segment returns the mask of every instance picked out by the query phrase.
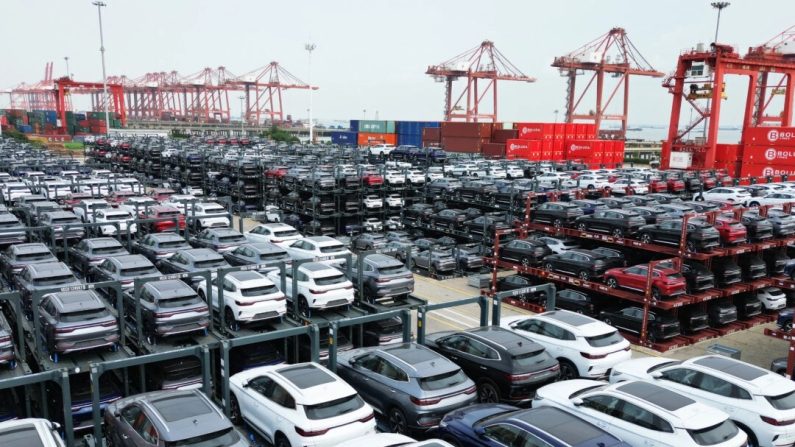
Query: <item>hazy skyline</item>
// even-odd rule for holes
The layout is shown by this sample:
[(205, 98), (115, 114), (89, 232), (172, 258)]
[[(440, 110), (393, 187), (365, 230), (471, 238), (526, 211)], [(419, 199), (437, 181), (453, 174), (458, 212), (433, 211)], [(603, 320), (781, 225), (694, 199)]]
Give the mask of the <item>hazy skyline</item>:
[[(443, 101), (443, 86), (424, 73), (428, 65), (442, 62), (489, 39), (524, 73), (537, 78), (537, 83), (500, 83), (500, 121), (552, 120), (555, 108), (563, 114), (566, 85), (556, 69), (549, 66), (555, 56), (563, 56), (617, 26), (625, 28), (631, 40), (654, 68), (667, 74), (675, 68), (678, 53), (701, 42), (710, 43), (714, 37), (716, 13), (708, 1), (678, 0), (659, 2), (619, 0), (542, 2), (528, 1), (408, 1), (362, 0), (336, 2), (301, 0), (291, 2), (176, 0), (106, 0), (103, 16), (108, 74), (136, 78), (148, 72), (177, 70), (183, 77), (207, 67), (224, 66), (238, 76), (275, 60), (303, 81), (308, 81), (308, 57), (303, 45), (310, 41), (318, 45), (312, 56), (312, 83), (320, 87), (314, 94), (314, 116), (320, 120), (362, 118), (363, 108), (371, 120), (377, 109), (380, 119), (413, 120), (441, 120)], [(42, 79), (45, 63), (53, 60), (55, 77), (66, 74), (64, 55), (69, 57), (70, 70), (78, 80), (101, 81), (97, 12), (90, 0), (49, 0), (31, 1), (5, 0), (0, 8), (3, 26), (0, 33), (4, 43), (4, 64), (0, 74), (0, 91)], [(720, 41), (738, 46), (742, 55), (752, 45), (760, 45), (789, 26), (795, 13), (792, 0), (734, 0), (721, 16)], [(631, 84), (630, 123), (666, 124), (670, 113), (671, 96), (661, 86), (661, 79), (634, 77)], [(729, 80), (722, 124), (740, 123), (744, 80)], [(285, 111), (297, 118), (305, 117), (309, 101), (307, 91), (287, 91), (284, 101)], [(239, 115), (238, 99), (229, 97), (233, 117)], [(8, 107), (8, 95), (0, 95), (0, 107)]]

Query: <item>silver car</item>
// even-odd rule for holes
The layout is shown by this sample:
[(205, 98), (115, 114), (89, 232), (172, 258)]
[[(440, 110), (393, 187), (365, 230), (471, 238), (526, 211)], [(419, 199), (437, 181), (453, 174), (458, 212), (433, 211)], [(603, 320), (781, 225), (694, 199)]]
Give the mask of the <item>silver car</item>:
[(476, 402), (477, 395), (475, 383), (453, 362), (426, 347), (411, 342), (385, 347), (361, 348), (338, 354), (338, 374), (359, 392), (360, 396), (373, 407), (375, 411), (386, 417), (390, 431), (403, 434), (423, 433), (436, 428), (445, 414)]

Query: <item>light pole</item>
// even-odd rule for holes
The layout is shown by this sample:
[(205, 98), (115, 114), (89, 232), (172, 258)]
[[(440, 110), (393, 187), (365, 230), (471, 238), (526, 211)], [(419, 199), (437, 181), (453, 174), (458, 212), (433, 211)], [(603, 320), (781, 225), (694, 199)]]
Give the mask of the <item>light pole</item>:
[(108, 133), (110, 128), (109, 113), (108, 106), (109, 108), (109, 99), (108, 94), (106, 73), (105, 52), (101, 9), (107, 5), (103, 2), (98, 0), (91, 3), (96, 6), (97, 6), (99, 23), (100, 39), (101, 46), (100, 48), (102, 63), (103, 87), (104, 108), (106, 124), (106, 136)]
[(714, 43), (717, 43), (718, 39), (718, 34), (720, 23), (721, 11), (726, 7), (730, 6), (730, 2), (726, 1), (718, 1), (710, 3), (712, 7), (718, 10), (716, 27)]
[(553, 111), (555, 117), (554, 122), (557, 123), (558, 118), (559, 110), (555, 109), (554, 112)]
[(64, 58), (66, 65), (66, 76), (70, 78), (71, 78), (71, 76), (69, 66), (69, 58), (68, 56), (64, 57)]
[(312, 80), (312, 63), (311, 65), (312, 57), (312, 52), (316, 49), (316, 45), (312, 43), (305, 44), (305, 49), (308, 53), (309, 75), (309, 80), (308, 78), (309, 86), (309, 139), (310, 145), (313, 141), (313, 128), (312, 107), (313, 103)]
[(366, 120), (366, 109), (363, 109), (363, 120)]

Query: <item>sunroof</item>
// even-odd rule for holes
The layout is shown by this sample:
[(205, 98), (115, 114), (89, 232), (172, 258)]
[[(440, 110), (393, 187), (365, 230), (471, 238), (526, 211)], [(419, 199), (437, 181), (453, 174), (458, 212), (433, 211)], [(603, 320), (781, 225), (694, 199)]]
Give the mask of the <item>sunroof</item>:
[(432, 351), (420, 348), (408, 349), (403, 346), (399, 346), (383, 350), (411, 365), (415, 365), (420, 363), (437, 359), (439, 356)]
[(554, 319), (573, 326), (580, 326), (592, 323), (594, 319), (572, 312), (551, 311), (544, 314), (544, 316)]
[(675, 411), (686, 406), (693, 404), (695, 401), (670, 390), (664, 388), (653, 384), (642, 382), (631, 382), (616, 388), (620, 391), (639, 398), (663, 408), (669, 411)]
[(567, 445), (580, 445), (590, 440), (603, 437), (606, 434), (594, 426), (573, 415), (553, 407), (540, 407), (535, 409), (520, 411), (512, 417), (525, 422), (559, 439)]
[(334, 378), (325, 372), (312, 365), (301, 365), (299, 366), (289, 367), (281, 369), (278, 372), (284, 377), (300, 389), (304, 389), (328, 383), (334, 382)]
[(751, 366), (726, 357), (716, 356), (709, 356), (698, 360), (693, 363), (720, 371), (742, 380), (751, 381), (766, 375), (766, 371)]
[(212, 409), (201, 399), (192, 394), (183, 394), (179, 395), (166, 397), (150, 402), (166, 422), (172, 422), (205, 414), (211, 413)]

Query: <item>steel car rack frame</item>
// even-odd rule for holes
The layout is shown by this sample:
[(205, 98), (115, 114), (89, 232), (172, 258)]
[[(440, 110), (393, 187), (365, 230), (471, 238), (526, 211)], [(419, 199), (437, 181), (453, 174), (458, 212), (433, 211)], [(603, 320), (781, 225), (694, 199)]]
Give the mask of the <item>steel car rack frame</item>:
[[(411, 341), (411, 311), (406, 308), (401, 310), (395, 310), (373, 314), (333, 321), (329, 324), (329, 348), (328, 367), (334, 372), (336, 372), (337, 366), (337, 335), (340, 329), (348, 327), (359, 326), (372, 322), (381, 321), (398, 317), (401, 319), (403, 325), (402, 336), (403, 342), (407, 343)], [(358, 336), (363, 337), (361, 330)], [(359, 344), (362, 345), (361, 340)]]

